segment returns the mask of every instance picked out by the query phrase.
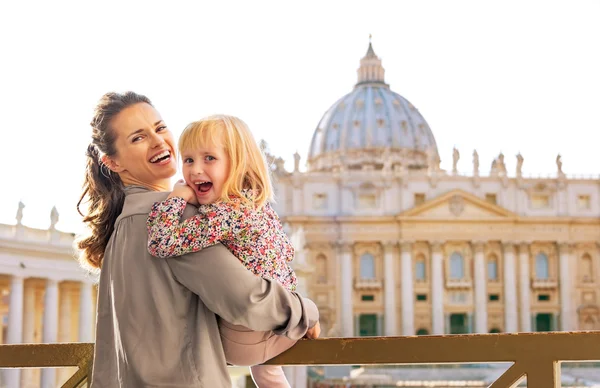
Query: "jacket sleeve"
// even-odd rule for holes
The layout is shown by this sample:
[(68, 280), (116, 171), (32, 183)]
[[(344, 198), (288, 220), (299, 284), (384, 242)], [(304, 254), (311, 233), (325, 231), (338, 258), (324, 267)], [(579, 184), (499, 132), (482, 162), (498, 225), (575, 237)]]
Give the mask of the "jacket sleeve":
[(263, 279), (253, 274), (231, 253), (221, 244), (217, 244), (200, 251), (184, 255), (167, 261), (177, 280), (183, 285), (199, 296), (207, 307), (229, 323), (245, 326), (254, 331), (264, 331), (273, 330), (276, 334), (284, 335), (293, 340), (301, 339), (308, 329), (314, 326), (319, 319), (318, 309), (312, 301), (286, 289), (275, 281)]
[(161, 258), (176, 257), (187, 253), (196, 252), (214, 244), (221, 240), (230, 237), (232, 225), (230, 221), (233, 210), (224, 205), (214, 209), (220, 210), (180, 220), (186, 206), (186, 202), (183, 198), (173, 197), (153, 205), (147, 221), (148, 239), (148, 250), (151, 255)]

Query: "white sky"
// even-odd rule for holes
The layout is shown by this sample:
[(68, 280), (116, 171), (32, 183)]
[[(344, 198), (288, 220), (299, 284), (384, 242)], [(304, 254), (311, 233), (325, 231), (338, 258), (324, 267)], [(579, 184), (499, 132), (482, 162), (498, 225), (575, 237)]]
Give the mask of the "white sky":
[(510, 173), (514, 171), (516, 152), (524, 154), (524, 174), (551, 174), (556, 171), (555, 158), (560, 151), (567, 174), (598, 174), (600, 115), (600, 1), (304, 1), (291, 3), (283, 1), (139, 2), (78, 1), (0, 2), (0, 106), (2, 129), (0, 223), (13, 223), (19, 199), (26, 203), (24, 225), (48, 228), (50, 210), (55, 204), (60, 212), (59, 230), (81, 231), (80, 219), (74, 209), (80, 192), (93, 107), (103, 92), (133, 90), (149, 96), (177, 137), (186, 123), (212, 113), (234, 114), (247, 121), (257, 138), (266, 138), (273, 152), (285, 158), (289, 169), (296, 148), (305, 159), (312, 133), (323, 113), (355, 84), (359, 60), (366, 52), (369, 34), (373, 34), (373, 45), (386, 70), (386, 83), (418, 107), (435, 134), (444, 168), (451, 168), (453, 145), (461, 151), (460, 171), (471, 171), (471, 150), (478, 149), (482, 173), (487, 173), (492, 159), (502, 150)]

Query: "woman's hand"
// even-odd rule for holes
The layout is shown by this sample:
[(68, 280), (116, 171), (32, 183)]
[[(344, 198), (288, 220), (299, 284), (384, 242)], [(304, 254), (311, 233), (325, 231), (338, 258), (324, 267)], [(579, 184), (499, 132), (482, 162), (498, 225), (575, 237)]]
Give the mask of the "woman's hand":
[(178, 180), (175, 184), (172, 192), (169, 196), (169, 198), (175, 197), (179, 197), (183, 198), (187, 202), (198, 206), (198, 202), (194, 190), (186, 184), (185, 180)]
[(320, 335), (321, 330), (320, 326), (320, 322), (317, 322), (312, 328), (308, 329), (307, 333), (306, 333), (305, 337), (311, 339), (315, 339), (319, 337)]

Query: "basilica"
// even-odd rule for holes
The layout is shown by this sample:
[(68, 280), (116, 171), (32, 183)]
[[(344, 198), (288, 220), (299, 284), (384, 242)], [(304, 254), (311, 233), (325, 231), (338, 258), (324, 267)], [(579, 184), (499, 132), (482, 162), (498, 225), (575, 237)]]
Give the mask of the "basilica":
[[(600, 180), (596, 177), (574, 177), (564, 174), (560, 155), (556, 157), (556, 174), (552, 177), (529, 177), (522, 175), (523, 155), (517, 155), (516, 171), (507, 171), (503, 154), (498, 155), (490, 166), (480, 166), (477, 150), (462, 151), (472, 160), (472, 172), (460, 174), (456, 166), (462, 155), (454, 148), (452, 170), (441, 170), (439, 153), (433, 131), (416, 107), (386, 84), (383, 65), (370, 43), (357, 71), (357, 84), (326, 111), (313, 133), (304, 170), (299, 153), (294, 156), (293, 171), (286, 170), (284, 159), (264, 150), (272, 166), (276, 197), (275, 207), (297, 250), (294, 265), (299, 281), (299, 291), (313, 299), (320, 309), (323, 334), (331, 337), (415, 335), (600, 329), (600, 239)], [(79, 268), (73, 248), (74, 234), (57, 230), (58, 212), (52, 209), (48, 230), (30, 228), (21, 223), (25, 204), (18, 204), (16, 224), (0, 225), (0, 314), (2, 318), (1, 343), (92, 342), (94, 337), (95, 280)], [(5, 370), (2, 384), (11, 387), (58, 386), (73, 371)], [(293, 386), (306, 386), (306, 371), (292, 378)]]
[(318, 304), (326, 333), (331, 336), (412, 335), (456, 333), (516, 332), (600, 329), (598, 301), (600, 290), (599, 238), (600, 234), (600, 187), (598, 178), (569, 177), (563, 172), (560, 154), (556, 158), (556, 175), (550, 178), (532, 178), (522, 175), (523, 155), (517, 155), (516, 171), (507, 171), (503, 155), (499, 154), (488, 169), (480, 165), (477, 150), (472, 151), (472, 173), (460, 174), (456, 167), (461, 154), (454, 148), (452, 171), (442, 171), (434, 133), (416, 107), (386, 84), (382, 63), (370, 43), (366, 54), (360, 61), (357, 82), (351, 92), (338, 99), (325, 113), (314, 131), (306, 162), (307, 171), (300, 171), (300, 156), (296, 153), (293, 172), (285, 171), (283, 159), (273, 157), (277, 198), (276, 209), (291, 234), (300, 234), (302, 243), (298, 271), (305, 272), (307, 293)]

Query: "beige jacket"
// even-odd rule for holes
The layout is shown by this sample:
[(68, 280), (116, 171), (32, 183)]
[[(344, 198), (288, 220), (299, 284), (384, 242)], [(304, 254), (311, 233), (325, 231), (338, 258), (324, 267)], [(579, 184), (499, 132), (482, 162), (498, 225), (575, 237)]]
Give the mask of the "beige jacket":
[[(115, 225), (115, 229), (106, 249), (99, 283), (95, 356), (91, 388), (118, 387), (166, 387), (179, 388), (198, 387), (215, 388), (231, 386), (218, 329), (216, 314), (231, 323), (245, 326), (257, 331), (271, 330), (295, 340), (303, 337), (307, 330), (318, 322), (318, 311), (313, 302), (287, 291), (277, 283), (259, 278), (246, 269), (225, 247), (219, 244), (198, 252), (171, 259), (156, 259), (147, 252), (146, 220), (152, 204), (165, 199), (168, 193), (151, 191), (139, 186), (127, 187), (124, 208)], [(194, 207), (188, 207), (184, 215), (188, 217), (195, 213)]]

